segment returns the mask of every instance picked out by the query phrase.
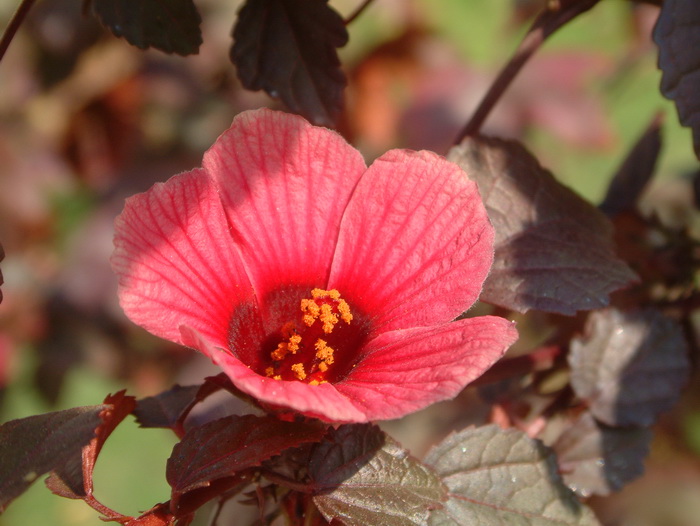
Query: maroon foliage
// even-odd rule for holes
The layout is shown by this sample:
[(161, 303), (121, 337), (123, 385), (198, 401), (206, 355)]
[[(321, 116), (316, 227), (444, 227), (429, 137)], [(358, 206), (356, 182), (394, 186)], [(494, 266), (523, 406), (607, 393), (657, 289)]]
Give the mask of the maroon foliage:
[(316, 124), (334, 127), (343, 105), (343, 91), (347, 80), (341, 70), (336, 48), (344, 46), (348, 40), (348, 35), (341, 17), (327, 5), (327, 0), (249, 0), (242, 8), (233, 32), (234, 42), (230, 55), (237, 68), (239, 77), (246, 88), (253, 90), (263, 89), (273, 97), (280, 98), (292, 111), (303, 115)]
[(153, 47), (165, 52), (183, 55), (197, 53), (202, 42), (200, 27), (201, 18), (192, 0), (169, 0), (165, 2), (158, 0), (140, 0), (136, 2), (129, 0), (91, 0), (94, 11), (102, 23), (106, 26), (118, 37), (123, 37), (130, 43), (142, 49)]
[(612, 226), (598, 210), (559, 182), (518, 142), (482, 137), (470, 138), (452, 149), (449, 158), (458, 163), (477, 184), (496, 232), (495, 260), (481, 297), (484, 301), (522, 312), (532, 309), (571, 315), (580, 310), (589, 310), (607, 305), (610, 293), (630, 283), (635, 277), (631, 270), (615, 256), (612, 240)]

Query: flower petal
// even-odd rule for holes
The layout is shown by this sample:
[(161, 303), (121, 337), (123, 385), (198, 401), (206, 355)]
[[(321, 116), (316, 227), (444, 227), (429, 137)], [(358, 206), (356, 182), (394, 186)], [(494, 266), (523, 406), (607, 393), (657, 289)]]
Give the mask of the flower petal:
[(115, 251), (110, 262), (119, 278), (119, 296), (122, 307), (131, 320), (157, 335), (170, 341), (180, 342), (179, 325), (190, 325), (217, 345), (225, 345), (233, 310), (239, 304), (245, 301), (253, 304), (253, 291), (231, 238), (216, 189), (202, 170), (196, 170), (173, 177), (165, 183), (158, 183), (146, 192), (127, 199), (124, 210), (115, 223)]
[(261, 305), (269, 304), (264, 298), (271, 290), (284, 288), (292, 284), (312, 287), (326, 287), (341, 218), (355, 184), (366, 168), (361, 155), (338, 134), (330, 130), (312, 126), (302, 118), (281, 112), (258, 110), (243, 113), (236, 117), (230, 129), (222, 135), (204, 157), (203, 166), (218, 184), (233, 237), (239, 245)]
[(433, 153), (392, 150), (376, 160), (361, 179), (345, 212), (328, 286), (338, 289), (351, 303), (363, 306), (373, 321), (375, 332), (443, 323), (453, 319), (470, 307), (477, 298), (492, 262), (494, 234), (476, 186), (458, 166)]
[(477, 378), (504, 354), (507, 349), (518, 337), (514, 324), (502, 318), (493, 315), (460, 320), (435, 327), (423, 327), (383, 333), (365, 347), (368, 354), (344, 380), (335, 385), (339, 392), (353, 401), (359, 410), (364, 412), (370, 420), (392, 419), (416, 411), (436, 402), (453, 398), (470, 382)]
[(276, 408), (283, 407), (316, 418), (331, 422), (353, 423), (368, 422), (367, 418), (362, 411), (357, 409), (353, 403), (338, 392), (331, 383), (312, 386), (299, 381), (280, 381), (258, 375), (230, 353), (214, 345), (192, 328), (182, 325), (181, 329), (183, 344), (198, 350), (207, 356), (227, 374), (236, 387), (260, 401), (271, 405)]

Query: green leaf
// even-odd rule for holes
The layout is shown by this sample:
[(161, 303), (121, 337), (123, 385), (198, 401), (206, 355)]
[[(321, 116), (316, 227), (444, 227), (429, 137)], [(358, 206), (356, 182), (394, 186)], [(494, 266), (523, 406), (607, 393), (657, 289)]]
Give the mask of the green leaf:
[(434, 467), (449, 489), (449, 499), (442, 510), (433, 511), (428, 522), (432, 526), (595, 526), (599, 524), (592, 511), (581, 504), (561, 480), (553, 453), (541, 443), (516, 430), (502, 430), (495, 425), (478, 428), (470, 428), (452, 435), (430, 451), (425, 460)]
[(383, 525), (388, 526), (421, 525), (425, 523), (429, 510), (440, 507), (445, 497), (445, 488), (432, 470), (410, 455), (376, 426), (368, 425), (345, 425), (329, 433), (329, 437), (316, 447), (312, 454), (309, 470), (313, 481), (312, 487), (314, 503), (329, 522), (336, 518), (347, 526)]
[(182, 55), (197, 54), (202, 41), (200, 26), (201, 18), (192, 0), (92, 0), (93, 10), (103, 24), (109, 28), (117, 37), (123, 37), (131, 44), (142, 49), (153, 47), (167, 53), (176, 53)]

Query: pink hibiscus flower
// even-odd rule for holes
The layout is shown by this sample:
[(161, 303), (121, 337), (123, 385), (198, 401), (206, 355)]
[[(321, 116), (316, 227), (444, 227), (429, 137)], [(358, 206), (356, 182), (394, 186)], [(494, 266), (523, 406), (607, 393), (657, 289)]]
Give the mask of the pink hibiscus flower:
[(493, 364), (518, 337), (512, 323), (493, 315), (452, 321), (475, 302), (492, 262), (494, 234), (476, 187), (459, 167), (432, 153), (395, 150), (384, 154), (367, 169), (360, 154), (332, 130), (312, 126), (297, 116), (265, 110), (242, 113), (204, 156), (203, 167), (177, 176), (127, 200), (123, 213), (116, 219), (115, 250), (111, 263), (119, 278), (119, 300), (128, 317), (157, 336), (197, 349), (219, 365), (237, 387), (273, 409), (286, 409), (333, 422), (359, 422), (395, 418), (452, 397)]

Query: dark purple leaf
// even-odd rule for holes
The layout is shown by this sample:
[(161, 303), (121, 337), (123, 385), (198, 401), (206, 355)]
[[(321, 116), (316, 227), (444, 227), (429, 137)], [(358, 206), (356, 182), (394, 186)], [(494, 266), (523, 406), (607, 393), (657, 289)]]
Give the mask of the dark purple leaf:
[(652, 309), (640, 311), (623, 312), (614, 308), (591, 312), (582, 337), (572, 340), (569, 361), (571, 368), (571, 383), (577, 395), (587, 401), (594, 416), (600, 421), (612, 426), (648, 426), (653, 424), (658, 414), (670, 408), (678, 398), (681, 389), (687, 380), (690, 366), (687, 354), (687, 346), (682, 329), (677, 322)]
[(341, 70), (336, 48), (344, 46), (349, 39), (342, 17), (327, 5), (327, 0), (248, 0), (241, 9), (233, 33), (234, 42), (230, 55), (243, 85), (250, 90), (264, 89), (270, 96), (281, 99), (293, 112), (300, 113), (316, 124), (328, 126), (334, 125), (343, 107), (343, 91), (347, 80)]
[(660, 131), (662, 120), (662, 114), (657, 114), (653, 119), (647, 129), (634, 146), (611, 182), (604, 200), (600, 205), (600, 209), (609, 216), (613, 216), (622, 212), (636, 210), (639, 198), (654, 174), (656, 164), (661, 147), (661, 138)]
[(47, 479), (46, 484), (52, 492), (64, 497), (74, 499), (92, 498), (93, 488), (93, 470), (98, 457), (104, 443), (114, 430), (135, 407), (135, 397), (125, 396), (125, 391), (121, 391), (113, 395), (109, 395), (105, 399), (103, 409), (99, 414), (100, 421), (99, 425), (95, 430), (95, 436), (80, 452), (63, 465), (55, 469), (53, 474)]
[(4, 511), (8, 503), (25, 491), (38, 477), (50, 471), (64, 467), (81, 454), (82, 448), (94, 438), (96, 429), (101, 424), (100, 413), (109, 406), (97, 405), (76, 408), (10, 421), (0, 426), (0, 512)]
[(601, 212), (555, 179), (523, 146), (516, 142), (484, 137), (469, 137), (450, 151), (448, 158), (460, 165), (477, 184), (496, 233), (494, 265), (484, 285), (481, 300), (522, 312), (533, 309), (570, 315), (580, 310), (589, 310), (608, 305), (610, 293), (632, 282), (636, 276), (614, 253), (611, 224)]
[(696, 0), (665, 0), (662, 5), (660, 14), (653, 32), (653, 38), (659, 49), (658, 65), (662, 71), (661, 90), (664, 95), (675, 102), (682, 124), (692, 129), (695, 153), (700, 159), (700, 88), (700, 16), (700, 3)]
[(377, 524), (395, 526), (424, 524), (430, 509), (440, 508), (445, 497), (445, 489), (436, 475), (426, 466), (412, 457), (378, 428), (370, 425), (346, 425), (330, 432), (326, 440), (315, 447), (309, 468), (312, 479), (313, 501), (328, 522), (337, 519), (347, 526)]
[(443, 509), (432, 512), (428, 524), (432, 526), (516, 525), (541, 526), (593, 526), (599, 524), (591, 510), (581, 504), (561, 480), (553, 453), (540, 442), (530, 438), (523, 433), (512, 429), (504, 430), (492, 425), (479, 428), (469, 428), (450, 436), (430, 451), (425, 461), (436, 470), (449, 489), (449, 498)]
[(239, 391), (231, 382), (224, 372), (218, 375), (207, 377), (201, 385), (183, 386), (176, 385), (172, 388), (157, 395), (139, 400), (133, 412), (141, 426), (147, 428), (170, 428), (179, 433), (185, 420), (195, 405), (203, 401), (211, 395), (223, 389), (244, 400), (250, 400), (249, 396)]
[(197, 385), (189, 386), (184, 386), (175, 385), (174, 387), (157, 395), (138, 400), (134, 413), (140, 426), (146, 428), (171, 428), (175, 426), (183, 412), (191, 406), (197, 399), (197, 395), (200, 390), (201, 386)]
[(264, 461), (286, 449), (306, 443), (320, 440), (325, 432), (325, 427), (319, 423), (295, 423), (282, 421), (270, 416), (265, 417), (232, 415), (190, 430), (174, 448), (166, 469), (166, 477), (173, 490), (172, 495), (173, 508), (177, 508), (178, 502), (183, 495), (196, 489), (208, 486), (217, 480), (235, 476), (246, 469), (258, 466)]
[(165, 52), (186, 55), (198, 53), (202, 40), (200, 26), (201, 18), (192, 0), (92, 0), (93, 9), (100, 21), (118, 37), (124, 37), (129, 43), (142, 49), (153, 47)]
[(556, 453), (563, 478), (570, 488), (583, 497), (588, 497), (593, 494), (605, 496), (620, 489), (627, 483), (643, 474), (645, 457), (648, 453), (652, 434), (648, 428), (631, 427), (627, 428), (608, 427), (595, 421), (591, 414), (586, 412), (563, 432), (552, 446)]

